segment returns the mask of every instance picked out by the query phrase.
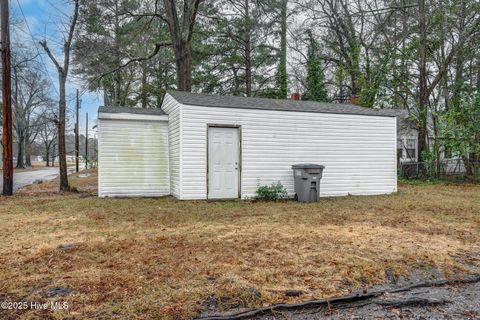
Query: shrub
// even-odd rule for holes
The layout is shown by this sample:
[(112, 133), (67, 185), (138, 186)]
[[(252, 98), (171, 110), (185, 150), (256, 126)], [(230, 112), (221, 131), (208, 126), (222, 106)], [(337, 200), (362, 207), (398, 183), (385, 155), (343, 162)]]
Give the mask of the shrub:
[(284, 199), (288, 198), (288, 194), (286, 189), (279, 180), (275, 183), (270, 184), (272, 185), (262, 185), (258, 184), (256, 192), (256, 198), (258, 199), (275, 201), (280, 199)]

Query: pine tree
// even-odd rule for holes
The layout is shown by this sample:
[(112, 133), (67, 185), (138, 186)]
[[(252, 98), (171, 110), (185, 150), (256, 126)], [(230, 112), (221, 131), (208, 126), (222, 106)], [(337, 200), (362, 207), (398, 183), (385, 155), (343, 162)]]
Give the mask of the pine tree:
[(281, 26), (280, 35), (281, 39), (280, 44), (280, 60), (278, 68), (276, 90), (277, 91), (276, 98), (283, 99), (287, 98), (288, 91), (288, 87), (287, 62), (287, 10), (288, 0), (281, 1), (280, 16)]
[(310, 100), (314, 101), (327, 102), (328, 100), (327, 94), (325, 86), (325, 79), (321, 65), (321, 61), (317, 55), (318, 51), (318, 47), (317, 43), (313, 37), (312, 33), (309, 29), (308, 34), (309, 40), (309, 44), (307, 58), (307, 72), (306, 85), (305, 92), (301, 100)]

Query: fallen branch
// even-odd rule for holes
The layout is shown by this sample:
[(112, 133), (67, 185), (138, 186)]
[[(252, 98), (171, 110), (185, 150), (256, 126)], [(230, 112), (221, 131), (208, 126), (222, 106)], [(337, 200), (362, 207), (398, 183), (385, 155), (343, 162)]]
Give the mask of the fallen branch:
[(330, 299), (313, 300), (295, 304), (277, 304), (270, 306), (229, 315), (221, 316), (214, 316), (200, 317), (196, 319), (201, 320), (218, 320), (239, 319), (243, 319), (257, 316), (261, 315), (275, 311), (283, 311), (301, 309), (305, 308), (320, 307), (326, 307), (335, 305), (343, 303), (351, 303), (368, 299), (378, 296), (381, 293), (370, 293), (349, 295), (341, 297)]
[[(367, 293), (360, 293), (329, 299), (314, 300), (293, 304), (276, 304), (271, 306), (225, 315), (217, 315), (195, 318), (198, 320), (234, 320), (251, 318), (278, 311), (289, 311), (317, 307), (328, 307), (349, 304), (374, 298), (381, 296), (387, 293), (395, 293), (407, 291), (417, 288), (428, 287), (438, 287), (448, 285), (466, 284), (480, 282), (480, 275), (476, 275), (468, 277), (453, 279), (449, 279), (433, 281), (426, 281), (395, 289), (389, 289), (374, 291)], [(422, 305), (442, 304), (448, 302), (444, 300), (434, 300), (422, 298), (411, 298), (413, 299), (386, 301), (375, 300), (364, 304), (375, 304), (387, 306)]]

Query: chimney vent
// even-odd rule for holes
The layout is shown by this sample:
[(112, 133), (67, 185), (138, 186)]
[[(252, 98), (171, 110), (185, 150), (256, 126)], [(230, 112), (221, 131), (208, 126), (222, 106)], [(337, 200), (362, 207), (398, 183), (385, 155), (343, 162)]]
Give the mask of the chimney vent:
[(358, 104), (359, 100), (359, 97), (355, 95), (352, 95), (350, 98), (350, 103), (353, 104)]

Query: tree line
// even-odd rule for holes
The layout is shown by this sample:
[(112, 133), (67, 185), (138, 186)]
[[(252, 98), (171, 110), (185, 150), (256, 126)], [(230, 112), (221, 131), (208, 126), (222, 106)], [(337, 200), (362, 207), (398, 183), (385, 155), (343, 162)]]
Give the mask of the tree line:
[(366, 107), (407, 109), (418, 130), (418, 144), (420, 161), (436, 157), (442, 148), (454, 149), (463, 156), (476, 154), (478, 161), (479, 147), (480, 36), (480, 3), (474, 0), (219, 0), (206, 1), (194, 0), (174, 1), (110, 0), (98, 2), (86, 1), (80, 8), (81, 26), (76, 42), (76, 72), (87, 80), (92, 90), (103, 90), (107, 104), (128, 106), (159, 107), (165, 90), (172, 89), (229, 95), (255, 96), (284, 99), (292, 92), (300, 92), (303, 99), (337, 102), (352, 102)]
[[(66, 26), (62, 44), (63, 55), (60, 59), (49, 50), (49, 43), (41, 41), (41, 45), (58, 71), (60, 94), (55, 121), (57, 139), (61, 150), (61, 137), (65, 130), (65, 84), (69, 71), (83, 80), (88, 90), (103, 92), (105, 105), (117, 106), (160, 107), (165, 91), (170, 89), (227, 95), (251, 96), (285, 99), (292, 93), (299, 93), (302, 99), (329, 102), (351, 102), (365, 107), (406, 109), (418, 131), (419, 161), (437, 159), (446, 148), (464, 158), (478, 161), (480, 151), (480, 3), (476, 0), (181, 0), (109, 0), (97, 1), (73, 0), (71, 19)], [(24, 126), (16, 135), (28, 144), (35, 135)]]

